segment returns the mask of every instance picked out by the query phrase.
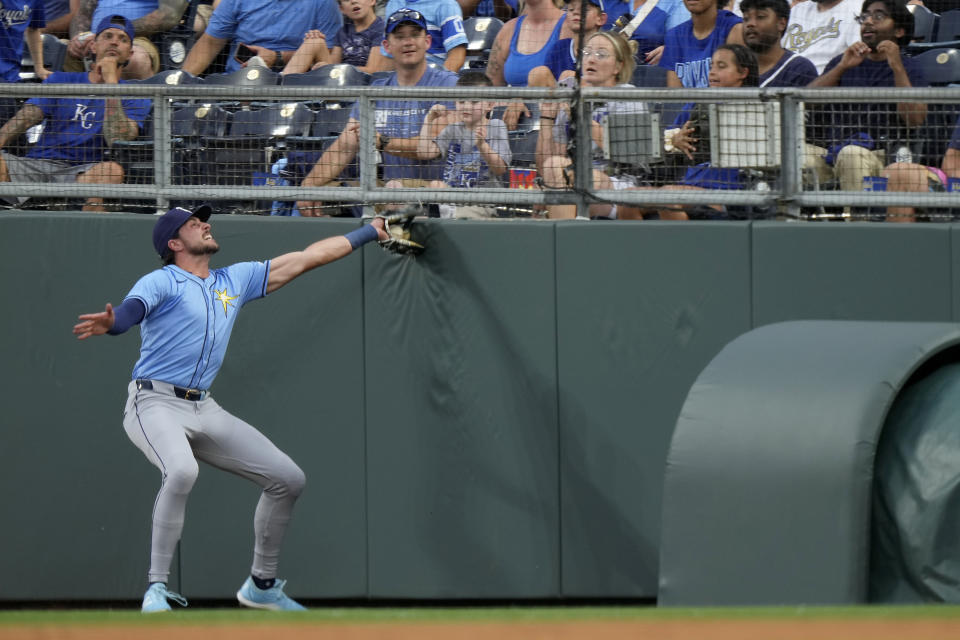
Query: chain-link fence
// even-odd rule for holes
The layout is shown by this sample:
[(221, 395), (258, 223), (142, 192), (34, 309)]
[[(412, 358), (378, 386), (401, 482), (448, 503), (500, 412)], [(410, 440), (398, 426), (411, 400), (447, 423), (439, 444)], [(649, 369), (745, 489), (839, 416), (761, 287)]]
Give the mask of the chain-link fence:
[[(0, 195), (12, 208), (82, 208), (153, 212), (209, 200), (223, 213), (357, 215), (365, 208), (413, 202), (429, 205), (433, 215), (463, 217), (543, 217), (848, 220), (952, 220), (960, 202), (960, 162), (953, 169), (951, 143), (960, 110), (960, 93), (954, 88), (918, 89), (556, 89), (468, 87), (322, 87), (126, 84), (121, 86), (44, 84), (4, 86), (6, 96), (28, 101), (22, 135), (7, 122), (4, 159)], [(119, 101), (127, 118), (140, 124), (129, 136), (111, 129), (85, 140), (89, 114)], [(33, 160), (62, 162), (66, 167), (55, 176), (32, 165)], [(518, 109), (521, 115), (514, 129), (504, 124), (507, 109)]]

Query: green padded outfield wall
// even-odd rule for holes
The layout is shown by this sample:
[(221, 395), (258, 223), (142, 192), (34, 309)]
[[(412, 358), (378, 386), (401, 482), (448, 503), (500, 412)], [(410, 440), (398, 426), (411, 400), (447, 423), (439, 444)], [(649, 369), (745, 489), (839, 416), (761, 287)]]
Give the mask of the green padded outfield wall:
[(659, 603), (669, 606), (832, 604), (864, 604), (868, 598), (871, 497), (875, 485), (874, 460), (887, 413), (912, 373), (930, 359), (960, 344), (960, 324), (946, 323), (809, 320), (769, 324), (749, 332), (726, 345), (697, 378), (684, 403), (668, 453), (665, 477)]
[[(951, 226), (803, 225), (756, 223), (579, 223), (430, 221), (415, 228), (431, 249), (418, 260), (387, 255), (374, 246), (309, 275), (246, 308), (213, 391), (219, 402), (267, 433), (305, 469), (308, 483), (288, 534), (280, 569), (292, 595), (305, 598), (364, 597), (457, 598), (653, 597), (657, 596), (664, 461), (681, 405), (692, 382), (724, 345), (757, 325), (794, 318), (952, 321), (960, 311), (949, 285), (959, 265)], [(9, 550), (0, 569), (18, 579), (0, 584), (2, 600), (140, 598), (148, 559), (149, 513), (160, 476), (127, 440), (120, 423), (126, 384), (138, 349), (137, 334), (77, 342), (69, 332), (77, 314), (118, 302), (138, 277), (158, 264), (149, 245), (152, 216), (6, 213), (0, 217), (0, 264), (5, 312), (0, 320), (2, 419), (0, 467), (7, 493), (0, 505), (0, 542)], [(250, 484), (203, 466), (188, 509), (175, 586), (190, 597), (230, 598), (249, 568), (256, 489)], [(355, 227), (356, 221), (216, 217), (215, 233), (224, 248), (215, 264), (270, 257)]]

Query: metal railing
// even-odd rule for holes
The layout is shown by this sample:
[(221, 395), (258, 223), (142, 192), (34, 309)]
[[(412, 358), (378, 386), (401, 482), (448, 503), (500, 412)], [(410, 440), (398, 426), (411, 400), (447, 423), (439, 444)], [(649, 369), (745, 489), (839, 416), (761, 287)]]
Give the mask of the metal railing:
[[(875, 207), (902, 206), (953, 208), (960, 202), (959, 193), (812, 190), (803, 178), (804, 151), (802, 131), (791, 123), (801, 122), (806, 111), (816, 105), (887, 102), (948, 105), (960, 111), (960, 88), (894, 89), (642, 89), (616, 88), (558, 89), (463, 87), (294, 87), (272, 86), (244, 87), (196, 85), (175, 86), (142, 84), (106, 85), (10, 84), (2, 87), (4, 96), (23, 98), (33, 97), (112, 96), (152, 99), (154, 179), (151, 184), (80, 184), (0, 183), (0, 197), (102, 197), (113, 200), (146, 200), (155, 202), (158, 211), (165, 210), (172, 200), (308, 200), (362, 203), (403, 202), (512, 205), (576, 204), (581, 215), (596, 200), (630, 204), (739, 205), (773, 208), (783, 216), (802, 219), (802, 210), (826, 207)], [(557, 100), (580, 106), (579, 114), (589, 114), (583, 105), (606, 101), (641, 101), (652, 104), (776, 102), (780, 105), (781, 118), (779, 175), (773, 187), (766, 191), (744, 190), (595, 190), (590, 183), (590, 171), (579, 171), (572, 189), (511, 189), (505, 188), (437, 189), (386, 189), (376, 185), (377, 152), (374, 147), (374, 104), (377, 99), (439, 101), (480, 100), (535, 102)], [(358, 102), (360, 110), (359, 186), (326, 186), (322, 187), (191, 184), (175, 184), (173, 169), (174, 147), (171, 141), (171, 115), (174, 105), (187, 101), (206, 103), (245, 101), (315, 102), (319, 101)], [(573, 149), (590, 149), (589, 127), (576, 127)], [(929, 133), (942, 139), (944, 149), (952, 133), (952, 127)], [(572, 154), (575, 170), (589, 160), (589, 154)]]

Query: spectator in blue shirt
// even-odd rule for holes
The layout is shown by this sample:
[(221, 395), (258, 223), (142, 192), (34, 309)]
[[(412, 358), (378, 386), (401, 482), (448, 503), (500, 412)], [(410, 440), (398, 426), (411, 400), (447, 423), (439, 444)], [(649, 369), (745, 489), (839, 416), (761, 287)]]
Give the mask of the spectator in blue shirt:
[(23, 45), (26, 41), (35, 64), (35, 70), (39, 78), (44, 79), (50, 73), (43, 68), (42, 31), (46, 25), (43, 0), (20, 0), (16, 2), (9, 0), (0, 0), (0, 8), (3, 27), (0, 31), (0, 72), (3, 82), (18, 82), (23, 54)]
[[(427, 101), (385, 99), (375, 102), (375, 147), (382, 154), (383, 178), (387, 187), (423, 187), (442, 177), (443, 161), (439, 159), (432, 161), (421, 161), (418, 154), (421, 129), (426, 115), (435, 102)], [(373, 86), (455, 86), (457, 79), (456, 74), (427, 65), (426, 54), (431, 42), (425, 17), (413, 9), (402, 9), (387, 17), (384, 47), (396, 61), (396, 70), (387, 77), (374, 81)], [(302, 186), (323, 186), (336, 181), (345, 168), (355, 159), (359, 146), (359, 108), (355, 106), (350, 118), (338, 139), (327, 149), (302, 182)], [(297, 206), (302, 216), (323, 216), (320, 202), (300, 201)], [(436, 130), (430, 133), (435, 137), (448, 122), (441, 120), (436, 122)], [(453, 113), (453, 104), (445, 103), (446, 107)]]
[[(206, 29), (191, 49), (181, 68), (195, 75), (201, 75), (228, 42), (247, 45), (268, 66), (279, 71), (288, 63), (304, 39), (306, 33), (313, 29), (323, 32), (327, 42), (332, 41), (342, 25), (342, 16), (335, 0), (222, 0), (213, 13)], [(226, 70), (231, 73), (244, 65), (231, 55), (228, 59)]]
[(578, 48), (577, 44), (581, 33), (581, 23), (583, 23), (583, 37), (585, 42), (604, 25), (606, 18), (603, 0), (588, 0), (585, 19), (581, 19), (581, 0), (570, 0), (565, 7), (568, 28), (573, 35), (569, 38), (563, 38), (554, 43), (548, 53), (544, 64), (531, 70), (528, 76), (528, 86), (555, 86), (557, 82), (573, 74), (576, 67)]
[(661, 59), (664, 47), (665, 32), (692, 18), (681, 0), (661, 0), (654, 5), (653, 0), (618, 0), (607, 2), (607, 20), (604, 28), (611, 29), (615, 26), (628, 38), (637, 42), (637, 63), (656, 65)]
[[(4, 152), (0, 156), (0, 181), (37, 182), (122, 183), (123, 169), (117, 162), (103, 162), (103, 150), (117, 140), (131, 140), (137, 137), (150, 109), (150, 99), (122, 100), (118, 98), (99, 99), (81, 96), (37, 98), (30, 99), (14, 117), (0, 128), (0, 148), (5, 147), (29, 128), (41, 122), (45, 125), (38, 143), (23, 158)], [(116, 84), (121, 82), (120, 69), (131, 55), (134, 30), (132, 23), (121, 15), (107, 17), (98, 27), (94, 41), (95, 62), (89, 72), (56, 72), (49, 77), (44, 83), (85, 84)], [(104, 211), (102, 198), (89, 198), (83, 210)]]
[(667, 86), (672, 87), (706, 87), (710, 83), (708, 78), (713, 53), (721, 43), (743, 44), (742, 31), (742, 20), (730, 11), (718, 8), (723, 0), (684, 0), (684, 4), (691, 15), (691, 19), (668, 31), (665, 37), (664, 52), (659, 64), (667, 70)]
[(70, 22), (77, 11), (79, 6), (79, 0), (44, 0), (44, 6), (46, 21), (46, 26), (43, 32), (62, 37), (68, 37)]
[[(16, 3), (11, 0), (0, 0), (3, 14), (3, 28), (0, 32), (0, 82), (19, 82), (23, 52), (23, 45), (26, 40), (34, 65), (34, 70), (37, 78), (44, 79), (51, 73), (44, 68), (42, 40), (42, 30), (45, 25), (45, 8), (42, 0), (22, 0)], [(17, 109), (17, 100), (9, 97), (0, 97), (0, 119), (5, 120), (11, 118)]]

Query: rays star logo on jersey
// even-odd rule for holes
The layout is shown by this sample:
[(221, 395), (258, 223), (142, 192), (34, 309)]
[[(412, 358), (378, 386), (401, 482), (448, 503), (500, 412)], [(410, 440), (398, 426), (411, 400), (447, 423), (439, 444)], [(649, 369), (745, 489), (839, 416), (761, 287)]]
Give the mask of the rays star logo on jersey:
[(231, 307), (235, 307), (233, 301), (237, 299), (240, 296), (228, 296), (226, 288), (223, 290), (219, 290), (213, 289), (216, 296), (216, 300), (222, 303), (225, 316), (227, 315), (227, 309), (228, 305)]

